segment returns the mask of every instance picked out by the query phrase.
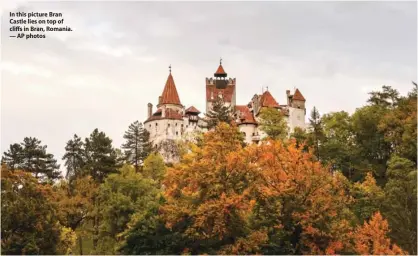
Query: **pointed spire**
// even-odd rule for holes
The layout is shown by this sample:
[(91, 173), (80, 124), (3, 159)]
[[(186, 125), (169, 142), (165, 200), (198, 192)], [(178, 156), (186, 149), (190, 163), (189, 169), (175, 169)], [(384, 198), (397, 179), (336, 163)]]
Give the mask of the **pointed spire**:
[(226, 77), (227, 75), (227, 74), (224, 69), (222, 65), (222, 58), (220, 58), (220, 64), (214, 75), (216, 77)]
[(293, 100), (306, 101), (304, 97), (298, 89), (297, 88), (293, 96)]
[(169, 67), (169, 72), (170, 72), (165, 85), (163, 92), (161, 96), (161, 100), (160, 104), (174, 104), (181, 105), (181, 103), (177, 91), (173, 77), (171, 73), (171, 64)]
[(261, 99), (261, 106), (264, 107), (279, 107), (279, 104), (277, 102), (268, 90), (267, 90), (262, 94)]

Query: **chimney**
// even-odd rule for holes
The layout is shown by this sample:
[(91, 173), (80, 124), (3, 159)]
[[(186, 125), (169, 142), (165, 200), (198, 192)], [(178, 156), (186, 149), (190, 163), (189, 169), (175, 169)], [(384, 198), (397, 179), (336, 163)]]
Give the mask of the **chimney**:
[(162, 100), (162, 96), (159, 96), (158, 101), (158, 105), (160, 105)]
[(148, 103), (148, 118), (150, 118), (152, 114), (152, 109), (153, 105), (150, 103)]
[(286, 90), (287, 100), (287, 104), (289, 107), (290, 103), (290, 90)]

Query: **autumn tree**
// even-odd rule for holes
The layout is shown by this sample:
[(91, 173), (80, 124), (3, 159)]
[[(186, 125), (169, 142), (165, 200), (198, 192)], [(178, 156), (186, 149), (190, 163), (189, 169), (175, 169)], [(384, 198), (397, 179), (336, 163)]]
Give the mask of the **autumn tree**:
[(236, 170), (245, 170), (253, 167), (260, 172), (262, 178), (257, 182), (252, 182), (256, 188), (257, 194), (252, 221), (254, 230), (261, 230), (265, 228), (268, 232), (268, 241), (262, 247), (261, 252), (265, 254), (329, 254), (349, 252), (349, 245), (345, 242), (348, 238), (351, 227), (349, 223), (353, 216), (347, 207), (351, 201), (347, 192), (349, 183), (344, 176), (338, 173), (333, 175), (318, 162), (314, 160), (312, 154), (296, 146), (295, 142), (286, 144), (279, 141), (267, 141), (258, 146), (253, 145), (244, 149), (242, 153), (243, 157), (233, 162)]
[(229, 124), (232, 120), (232, 114), (233, 112), (231, 107), (227, 105), (226, 104), (223, 98), (218, 96), (212, 103), (212, 104), (211, 108), (206, 115), (207, 121), (207, 126), (208, 130), (210, 130), (216, 127), (220, 122), (224, 122)]
[(374, 213), (380, 210), (385, 196), (383, 189), (376, 184), (376, 180), (374, 179), (372, 173), (368, 172), (363, 182), (357, 182), (353, 184), (351, 190), (351, 194), (354, 198), (354, 202), (352, 205), (352, 209), (357, 218), (359, 223), (361, 223), (368, 220), (372, 217)]
[(135, 170), (138, 172), (146, 157), (150, 154), (152, 149), (152, 145), (149, 139), (150, 134), (143, 126), (141, 122), (135, 121), (134, 123), (130, 124), (128, 129), (125, 133), (123, 137), (126, 141), (122, 146), (127, 161), (135, 166)]
[(387, 236), (389, 229), (388, 223), (382, 216), (379, 211), (373, 215), (370, 221), (367, 222), (365, 221), (363, 226), (357, 228), (354, 234), (354, 242), (355, 250), (357, 254), (368, 255), (404, 255), (408, 253), (404, 251), (395, 244), (392, 244), (390, 240)]
[(60, 178), (61, 174), (59, 170), (59, 166), (53, 154), (47, 153), (47, 146), (41, 144), (42, 142), (36, 138), (32, 137), (25, 137), (22, 143), (18, 144), (17, 143), (10, 145), (10, 149), (6, 152), (4, 154), (2, 161), (3, 162), (8, 165), (11, 170), (18, 169), (31, 173), (37, 178), (44, 182), (52, 182)]
[(83, 175), (82, 172), (86, 162), (84, 144), (80, 137), (74, 134), (73, 139), (68, 141), (65, 147), (65, 153), (62, 160), (65, 160), (65, 165), (67, 169), (66, 179), (72, 180)]
[(89, 235), (83, 230), (83, 226), (90, 224), (94, 216), (94, 200), (98, 191), (98, 184), (93, 180), (91, 176), (84, 176), (80, 177), (74, 178), (70, 185), (69, 181), (63, 180), (56, 186), (54, 188), (55, 193), (50, 196), (52, 196), (51, 201), (56, 203), (60, 220), (63, 225), (70, 228), (77, 233), (78, 241), (78, 253), (82, 255), (83, 253), (83, 248), (82, 239)]
[(276, 140), (276, 139), (280, 139), (282, 140), (287, 137), (288, 133), (288, 128), (287, 123), (284, 117), (283, 113), (275, 108), (263, 108), (261, 109), (259, 125), (260, 123), (260, 129), (265, 132), (268, 136), (269, 137)]
[(165, 188), (164, 195), (167, 201), (161, 208), (166, 225), (173, 232), (179, 232), (183, 234), (185, 243), (182, 250), (171, 253), (177, 254), (182, 253), (184, 249), (192, 254), (203, 253), (232, 253), (237, 247), (242, 248), (239, 253), (258, 253), (258, 244), (251, 246), (249, 242), (247, 246), (235, 244), (233, 242), (242, 243), (247, 240), (258, 238), (264, 242), (266, 237), (264, 232), (258, 233), (248, 230), (249, 216), (254, 203), (249, 196), (250, 191), (249, 187), (254, 185), (255, 173), (248, 171), (231, 168), (235, 162), (231, 162), (229, 155), (234, 152), (241, 150), (241, 135), (237, 128), (221, 123), (215, 130), (204, 134), (202, 147), (193, 147), (190, 153), (184, 156), (179, 164), (167, 170), (166, 178), (164, 182)]
[(2, 254), (66, 254), (74, 244), (75, 240), (75, 234), (70, 230), (59, 224), (57, 209), (53, 203), (48, 200), (53, 192), (50, 185), (46, 184), (39, 184), (37, 179), (30, 174), (20, 170), (16, 170), (12, 171), (3, 166), (1, 176), (1, 192), (2, 196), (1, 205), (1, 236), (2, 234), (1, 246)]
[(383, 133), (385, 142), (389, 143), (391, 147), (392, 153), (417, 163), (417, 124), (417, 97), (416, 92), (412, 91), (405, 97), (401, 97), (397, 96), (396, 106), (383, 117), (378, 126), (378, 130)]

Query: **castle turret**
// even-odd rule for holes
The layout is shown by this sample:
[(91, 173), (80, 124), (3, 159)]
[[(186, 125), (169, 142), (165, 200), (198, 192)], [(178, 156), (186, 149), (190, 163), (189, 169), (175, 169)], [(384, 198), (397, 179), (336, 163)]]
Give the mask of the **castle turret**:
[(148, 118), (150, 118), (152, 114), (152, 109), (153, 105), (150, 103), (148, 103)]
[(235, 92), (236, 79), (231, 78), (227, 79), (227, 74), (224, 69), (222, 65), (222, 58), (218, 67), (214, 74), (214, 78), (206, 78), (206, 112), (210, 111), (212, 104), (218, 97), (221, 97), (225, 104), (230, 106), (233, 108), (236, 104), (236, 90)]

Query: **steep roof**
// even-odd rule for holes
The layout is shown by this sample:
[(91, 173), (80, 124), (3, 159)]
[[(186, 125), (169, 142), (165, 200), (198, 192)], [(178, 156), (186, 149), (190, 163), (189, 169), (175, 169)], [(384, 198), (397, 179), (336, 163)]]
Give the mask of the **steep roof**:
[(178, 93), (177, 92), (174, 80), (172, 75), (171, 72), (170, 73), (167, 79), (163, 92), (161, 96), (161, 104), (174, 104), (181, 105), (181, 104)]
[(190, 107), (185, 110), (186, 113), (198, 113), (196, 114), (202, 113), (193, 106)]
[(297, 88), (293, 96), (293, 100), (306, 101), (302, 94), (301, 93)]
[(226, 73), (221, 63), (215, 73), (215, 75), (226, 75)]
[(240, 122), (237, 124), (257, 124), (252, 113), (246, 105), (237, 105), (236, 107), (235, 105), (235, 110), (240, 112), (240, 118), (239, 116)]
[(143, 123), (145, 123), (150, 121), (167, 119), (182, 120), (183, 120), (183, 117), (181, 113), (173, 109), (167, 108), (165, 111), (165, 117), (162, 117), (162, 111), (163, 110), (159, 109), (150, 117)]
[(265, 91), (261, 97), (261, 107), (279, 107), (279, 105), (275, 99), (274, 98), (269, 91)]

